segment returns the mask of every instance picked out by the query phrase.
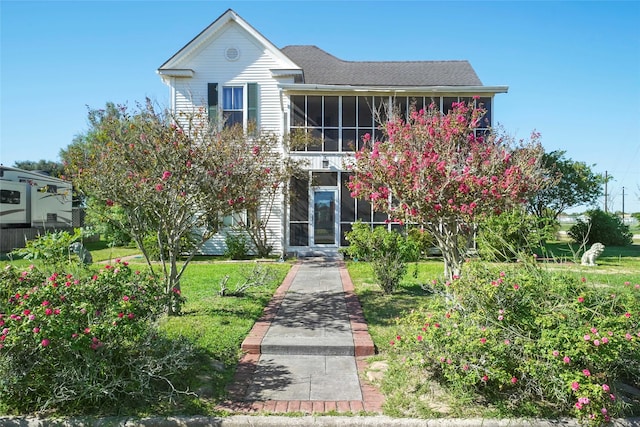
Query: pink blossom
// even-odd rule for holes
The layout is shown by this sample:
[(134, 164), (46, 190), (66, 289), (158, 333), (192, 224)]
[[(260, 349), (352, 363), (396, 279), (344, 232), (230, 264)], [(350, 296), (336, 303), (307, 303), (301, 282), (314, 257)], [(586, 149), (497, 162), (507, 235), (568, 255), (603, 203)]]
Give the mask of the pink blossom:
[(508, 346), (511, 343), (509, 339), (505, 339), (504, 342), (504, 344)]
[(599, 346), (600, 345), (600, 341), (597, 339), (593, 341), (593, 343), (595, 346)]
[(173, 174), (169, 171), (164, 171), (161, 178), (163, 181), (167, 181), (172, 175)]
[(630, 312), (627, 312), (623, 315), (627, 318), (630, 318), (631, 317), (631, 313)]
[(580, 296), (581, 297), (577, 297), (579, 298), (577, 299), (579, 303), (583, 303), (584, 301), (584, 297)]
[(591, 338), (591, 336), (587, 334), (586, 335), (585, 334), (583, 338), (585, 341), (589, 341)]
[(43, 339), (41, 342), (41, 346), (44, 347), (46, 347), (50, 345), (50, 340), (48, 339)]
[(602, 384), (602, 388), (604, 392), (608, 392), (610, 391), (610, 387), (606, 384)]
[(130, 300), (130, 297), (126, 295), (122, 297), (122, 300), (125, 301), (125, 302)]
[(588, 377), (592, 375), (591, 374), (589, 370), (588, 369), (584, 369), (582, 372), (584, 375)]
[(423, 340), (423, 336), (422, 335), (418, 335), (417, 337), (417, 341), (421, 341)]
[(589, 330), (594, 334), (597, 334), (598, 331), (597, 328), (593, 327)]
[(480, 381), (487, 382), (489, 378), (487, 377), (489, 376), (485, 375), (480, 379), (482, 380)]
[(566, 356), (563, 357), (563, 361), (565, 364), (569, 364), (571, 361), (570, 357)]
[(573, 391), (577, 391), (580, 387), (579, 383), (577, 382), (572, 382), (571, 387)]
[(552, 352), (552, 354), (554, 357), (558, 357), (559, 355), (559, 351), (555, 350)]
[(505, 318), (501, 315), (499, 315), (497, 319), (500, 321), (501, 321)]
[(511, 379), (511, 383), (514, 384), (516, 384), (518, 380), (516, 377), (512, 377)]
[(485, 344), (487, 340), (487, 339), (483, 337), (481, 338), (480, 339), (481, 344)]
[(161, 192), (164, 188), (162, 184), (157, 184), (155, 187), (156, 191), (160, 192), (160, 190)]

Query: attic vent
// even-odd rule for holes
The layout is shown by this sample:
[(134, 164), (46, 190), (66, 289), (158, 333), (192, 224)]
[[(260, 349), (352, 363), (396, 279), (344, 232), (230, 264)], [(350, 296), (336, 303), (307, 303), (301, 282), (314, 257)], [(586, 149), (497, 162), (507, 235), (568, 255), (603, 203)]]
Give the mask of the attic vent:
[(234, 47), (230, 47), (225, 50), (225, 58), (230, 61), (235, 61), (239, 58), (240, 54), (239, 50)]

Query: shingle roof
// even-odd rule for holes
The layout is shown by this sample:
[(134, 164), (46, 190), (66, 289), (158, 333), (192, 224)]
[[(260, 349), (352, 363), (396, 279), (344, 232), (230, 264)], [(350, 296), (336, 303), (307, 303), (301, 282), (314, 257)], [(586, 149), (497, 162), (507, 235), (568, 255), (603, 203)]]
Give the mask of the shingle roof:
[(346, 61), (339, 59), (315, 46), (307, 45), (284, 46), (281, 51), (304, 70), (304, 84), (315, 84), (365, 86), (481, 86), (483, 85), (468, 61), (409, 61), (375, 62)]

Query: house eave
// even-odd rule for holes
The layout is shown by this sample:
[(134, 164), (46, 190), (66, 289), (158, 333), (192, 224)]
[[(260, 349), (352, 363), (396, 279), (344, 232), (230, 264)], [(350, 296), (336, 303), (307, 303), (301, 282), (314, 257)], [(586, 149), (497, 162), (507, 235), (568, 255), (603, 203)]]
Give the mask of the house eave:
[(158, 69), (157, 72), (160, 76), (173, 77), (182, 77), (191, 78), (195, 74), (194, 70), (190, 69)]
[(303, 76), (303, 70), (301, 69), (272, 69), (270, 70), (272, 77), (276, 78), (283, 77), (288, 77)]
[(463, 93), (486, 94), (508, 93), (508, 86), (366, 86), (344, 85), (301, 84), (281, 83), (278, 88), (286, 92), (294, 92), (299, 91), (303, 92), (314, 91), (339, 92), (362, 92), (409, 93)]

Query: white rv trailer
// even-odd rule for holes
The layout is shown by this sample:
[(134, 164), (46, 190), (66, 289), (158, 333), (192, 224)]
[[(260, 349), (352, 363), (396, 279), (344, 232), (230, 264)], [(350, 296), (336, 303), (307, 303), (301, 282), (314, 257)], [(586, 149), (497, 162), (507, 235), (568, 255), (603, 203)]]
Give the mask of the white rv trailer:
[(72, 186), (69, 182), (49, 176), (43, 173), (4, 166), (0, 166), (0, 228), (63, 228), (72, 226)]

